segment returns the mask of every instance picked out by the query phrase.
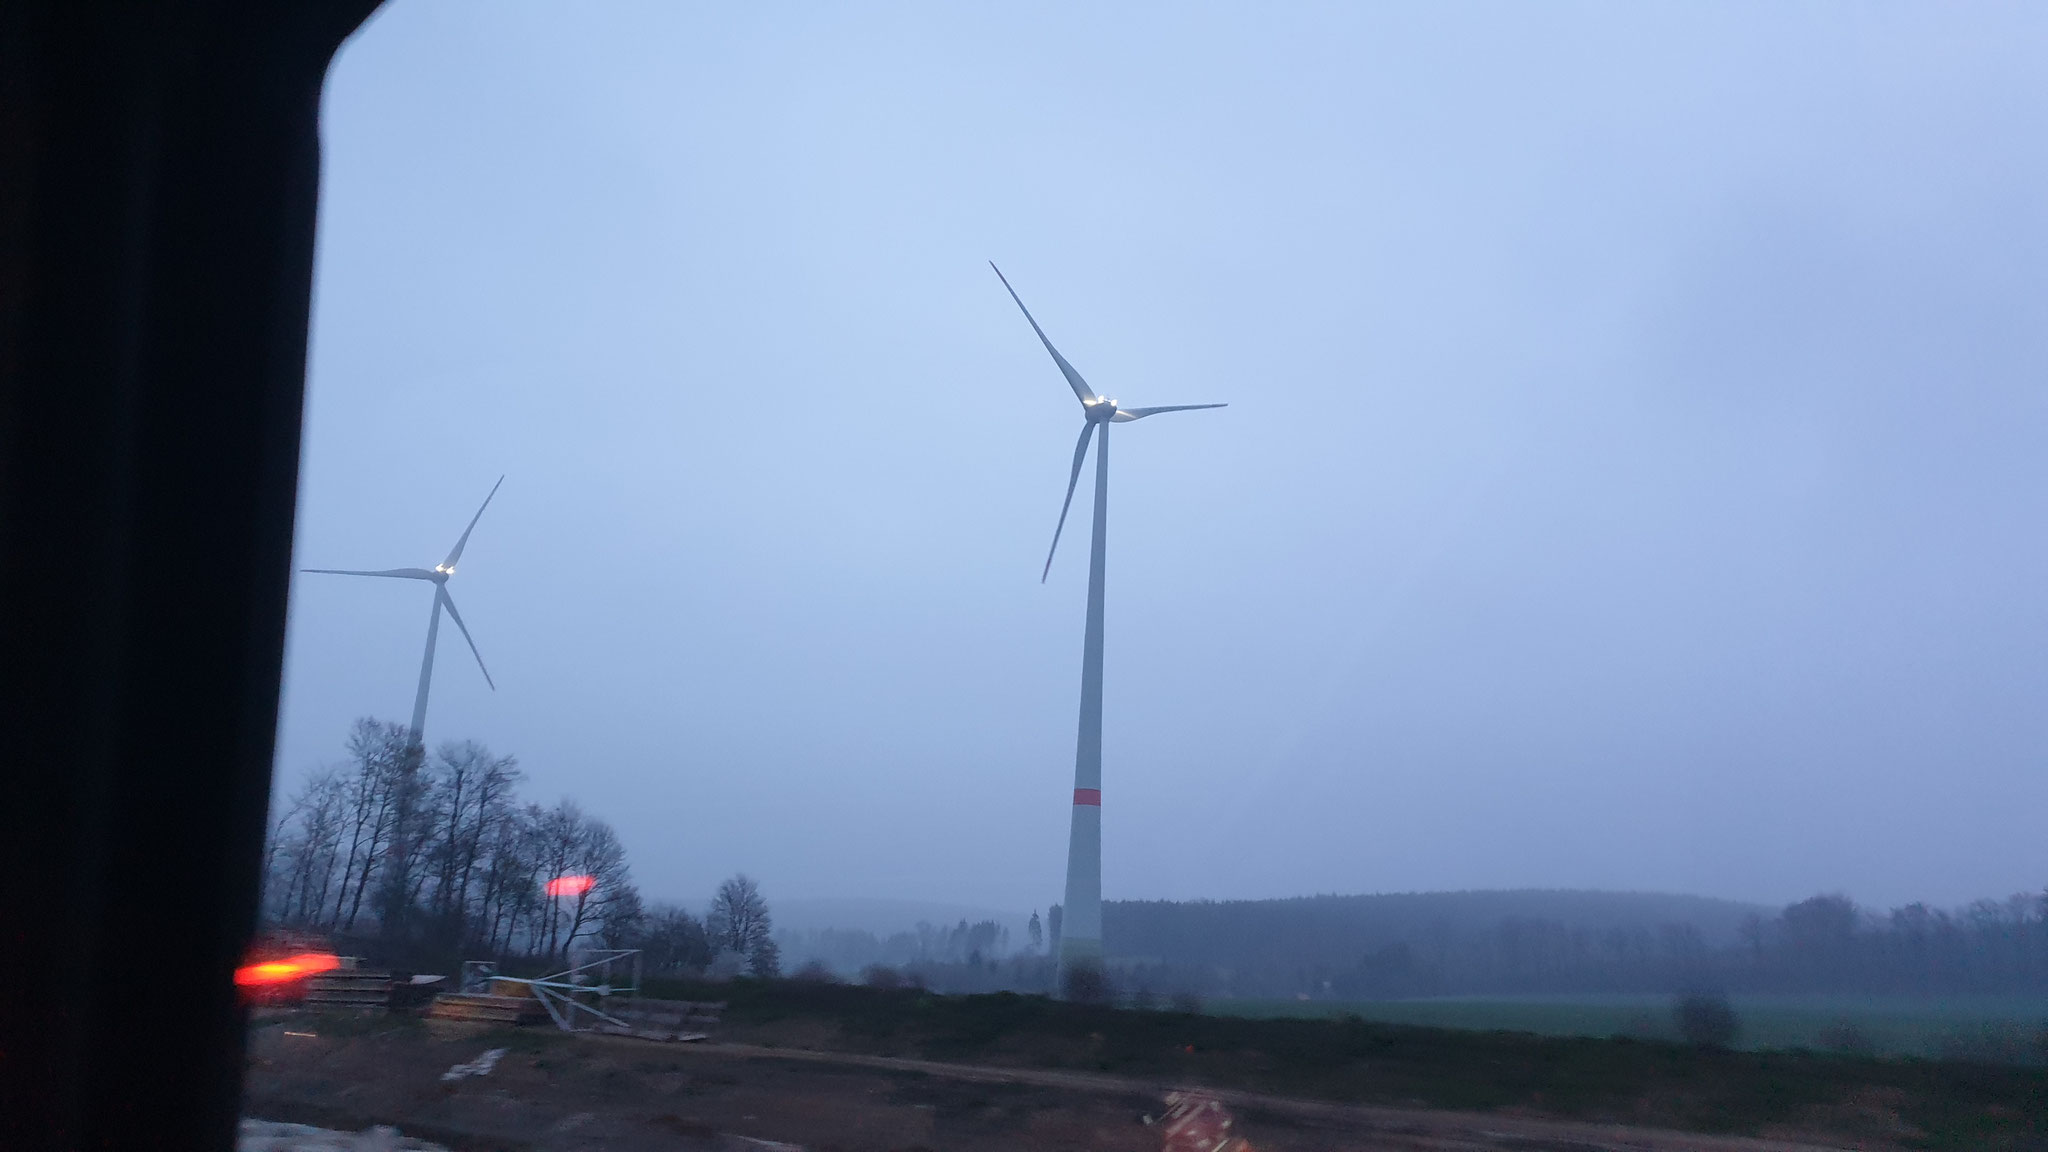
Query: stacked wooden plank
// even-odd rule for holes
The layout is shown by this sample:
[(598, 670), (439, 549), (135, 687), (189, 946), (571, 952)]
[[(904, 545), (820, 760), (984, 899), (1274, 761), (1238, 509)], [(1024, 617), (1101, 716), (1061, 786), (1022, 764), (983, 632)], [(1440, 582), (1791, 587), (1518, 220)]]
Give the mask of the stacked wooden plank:
[(707, 1038), (707, 1029), (718, 1026), (725, 1002), (697, 1002), (636, 999), (618, 1004), (605, 1004), (601, 1010), (619, 1020), (621, 1024), (599, 1023), (594, 1030), (605, 1033), (666, 1042), (688, 1042)]
[(433, 974), (414, 975), (408, 980), (394, 980), (390, 1005), (397, 1011), (416, 1011), (429, 1005), (435, 996), (450, 986), (445, 976)]
[(306, 983), (304, 1002), (309, 1008), (350, 1008), (364, 1010), (376, 1010), (388, 1007), (391, 999), (393, 980), (390, 971), (352, 967), (341, 967), (309, 977)]
[(474, 1021), (510, 1025), (524, 1024), (547, 1018), (546, 1010), (540, 1002), (531, 996), (510, 996), (487, 993), (442, 993), (434, 997), (427, 1014), (434, 1019)]
[(490, 994), (501, 997), (526, 998), (534, 998), (535, 994), (531, 985), (523, 980), (493, 976), (489, 979), (487, 987)]

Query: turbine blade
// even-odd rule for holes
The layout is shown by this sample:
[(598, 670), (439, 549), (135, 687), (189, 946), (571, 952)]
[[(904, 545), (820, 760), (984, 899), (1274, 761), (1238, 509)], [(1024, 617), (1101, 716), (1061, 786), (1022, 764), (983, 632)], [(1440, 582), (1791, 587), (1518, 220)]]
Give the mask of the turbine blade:
[(1084, 405), (1096, 404), (1100, 398), (1073, 367), (1055, 348), (997, 267), (991, 261), (991, 266), (1031, 325), (1043, 344), (1062, 372), (1070, 386)]
[(452, 571), (457, 563), (476, 524), (504, 479), (502, 474), (469, 524), (463, 532), (441, 567), (445, 571)]
[(1060, 516), (1041, 578), (1041, 584), (1046, 581), (1052, 561), (1080, 474), (1091, 435), (1095, 426), (1094, 422), (1085, 423), (1076, 447), (1069, 484)]
[(491, 689), (495, 692), (495, 684), (483, 662), (474, 642), (444, 585), (437, 587), (437, 595), (451, 618), (463, 635)]
[(1220, 408), (1228, 404), (1199, 404), (1195, 405), (1165, 406), (1119, 409), (1111, 418), (1111, 422), (1130, 422), (1153, 415), (1170, 412)]
[(371, 571), (367, 570), (347, 570), (313, 569), (309, 568), (300, 570), (307, 573), (338, 574), (356, 576), (402, 578), (429, 580), (435, 579), (435, 573), (425, 569), (415, 568), (407, 568)]

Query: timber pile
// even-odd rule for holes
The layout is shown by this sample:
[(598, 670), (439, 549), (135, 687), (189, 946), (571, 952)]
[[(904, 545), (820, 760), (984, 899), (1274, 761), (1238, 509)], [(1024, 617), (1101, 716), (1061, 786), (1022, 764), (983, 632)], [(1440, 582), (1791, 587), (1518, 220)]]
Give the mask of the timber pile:
[(538, 1000), (530, 996), (510, 996), (485, 993), (441, 993), (435, 997), (428, 1010), (429, 1017), (437, 1019), (475, 1021), (511, 1025), (522, 1024), (546, 1018), (546, 1010)]
[(304, 1003), (310, 1007), (374, 1010), (388, 1007), (391, 1000), (393, 980), (389, 971), (348, 967), (341, 967), (307, 978)]
[(448, 986), (445, 976), (431, 974), (413, 975), (409, 980), (395, 980), (392, 987), (391, 1006), (394, 1010), (416, 1012), (428, 1006), (436, 995)]
[(708, 1034), (705, 1030), (718, 1026), (725, 1003), (649, 1000), (635, 1000), (617, 1006), (607, 1005), (602, 1008), (605, 1012), (621, 1021), (622, 1025), (600, 1022), (594, 1030), (601, 1033), (668, 1042), (686, 1042), (706, 1039)]

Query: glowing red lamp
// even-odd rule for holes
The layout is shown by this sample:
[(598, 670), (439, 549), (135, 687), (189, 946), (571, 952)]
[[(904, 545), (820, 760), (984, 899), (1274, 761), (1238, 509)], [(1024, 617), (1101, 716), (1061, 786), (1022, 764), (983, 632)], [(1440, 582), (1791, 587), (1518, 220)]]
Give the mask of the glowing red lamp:
[(554, 878), (548, 881), (545, 888), (547, 895), (555, 897), (564, 896), (576, 896), (588, 892), (595, 884), (594, 877), (587, 875), (569, 875)]
[(340, 966), (339, 956), (328, 953), (305, 953), (282, 959), (246, 965), (235, 970), (234, 981), (238, 986), (251, 987), (288, 983), (322, 972), (333, 970)]

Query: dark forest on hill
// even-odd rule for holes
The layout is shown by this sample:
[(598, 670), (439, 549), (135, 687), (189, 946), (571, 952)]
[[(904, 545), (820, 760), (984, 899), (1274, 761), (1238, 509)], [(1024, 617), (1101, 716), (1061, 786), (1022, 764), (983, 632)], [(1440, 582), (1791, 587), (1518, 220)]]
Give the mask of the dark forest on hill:
[[(1694, 896), (1586, 891), (1502, 890), (1240, 901), (1115, 901), (1104, 904), (1104, 934), (1113, 990), (1123, 996), (1353, 999), (1698, 992), (1936, 996), (2048, 994), (2048, 894), (2022, 894), (1947, 910), (1916, 904), (1885, 911), (1861, 908), (1842, 895), (1820, 895), (1778, 909)], [(920, 928), (884, 938), (862, 930), (815, 931), (781, 936), (786, 959), (857, 979), (878, 967), (944, 992), (1045, 991), (1051, 984), (1060, 920), (1057, 905), (1047, 915), (1045, 938), (1012, 950), (994, 923)]]
[(1777, 910), (1699, 897), (1574, 891), (1493, 891), (1216, 902), (1116, 902), (1105, 905), (1105, 945), (1125, 984), (1214, 995), (1354, 998), (1585, 993), (1665, 993), (1687, 990), (1790, 993), (2008, 994), (2048, 992), (2048, 894), (2022, 894), (1947, 911), (1917, 904), (1882, 912), (1863, 909), (1839, 894), (1817, 896)]

